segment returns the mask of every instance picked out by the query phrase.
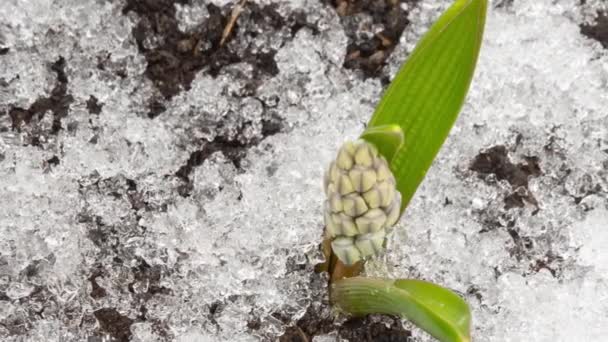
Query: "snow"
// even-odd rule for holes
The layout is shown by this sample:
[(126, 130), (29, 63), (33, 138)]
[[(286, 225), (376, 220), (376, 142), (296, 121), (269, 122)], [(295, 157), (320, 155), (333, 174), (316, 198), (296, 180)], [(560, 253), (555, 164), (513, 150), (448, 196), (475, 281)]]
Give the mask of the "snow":
[[(244, 61), (223, 67), (216, 78), (201, 69), (189, 87), (165, 102), (167, 110), (154, 119), (147, 117), (149, 99), (159, 95), (154, 83), (144, 75), (147, 63), (130, 32), (139, 19), (137, 14), (122, 15), (124, 2), (7, 0), (0, 4), (0, 46), (11, 49), (0, 57), (0, 337), (4, 341), (97, 341), (109, 334), (119, 340), (125, 336), (103, 324), (133, 321), (125, 330), (132, 341), (272, 341), (325, 297), (324, 281), (313, 275), (314, 264), (322, 260), (318, 248), (322, 232), (322, 173), (342, 142), (360, 134), (384, 88), (381, 81), (342, 67), (348, 39), (334, 9), (313, 0), (278, 3), (278, 14), (301, 9), (320, 32), (302, 27), (294, 36), (247, 37), (254, 46), (273, 47), (278, 74), (260, 77), (254, 96), (245, 91), (256, 70)], [(457, 124), (397, 228), (384, 262), (370, 262), (367, 274), (426, 279), (446, 286), (464, 295), (473, 309), (473, 334), (475, 341), (600, 341), (608, 332), (608, 188), (608, 53), (598, 42), (581, 35), (579, 24), (590, 22), (603, 1), (516, 1), (489, 10), (485, 39), (471, 91)], [(54, 117), (50, 111), (15, 130), (8, 114), (11, 108), (28, 108), (40, 97), (48, 97), (57, 81), (49, 65), (65, 57), (68, 91), (74, 99), (58, 133), (50, 133)], [(529, 177), (527, 189), (516, 189), (506, 180), (471, 170), (471, 164), (480, 151), (504, 144), (512, 165), (525, 164), (528, 157), (538, 157), (541, 174)], [(419, 38), (450, 1), (425, 0), (412, 7), (409, 24), (384, 71), (392, 76)], [(181, 31), (193, 30), (210, 15), (204, 0), (176, 6)], [(219, 147), (189, 173), (189, 191), (176, 172), (213, 140)], [(505, 198), (515, 193), (533, 196), (536, 204), (524, 198), (522, 207), (505, 208)], [(265, 123), (273, 113), (281, 118), (279, 131), (267, 135)], [(86, 103), (92, 94), (103, 104), (101, 114), (89, 114)], [(101, 308), (116, 308), (115, 321), (94, 315)], [(337, 330), (314, 336), (314, 341), (337, 341)], [(432, 340), (414, 327), (415, 341)], [(56, 155), (60, 164), (48, 162)]]

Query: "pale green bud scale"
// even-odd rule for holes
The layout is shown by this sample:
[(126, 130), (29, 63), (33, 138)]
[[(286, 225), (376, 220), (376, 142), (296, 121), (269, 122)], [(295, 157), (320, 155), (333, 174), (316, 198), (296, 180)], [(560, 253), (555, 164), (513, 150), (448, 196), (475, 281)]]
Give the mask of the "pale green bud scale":
[(338, 167), (335, 162), (332, 162), (328, 173), (328, 177), (330, 182), (337, 183), (337, 179), (338, 180), (341, 173), (340, 169)]
[(361, 215), (368, 211), (368, 207), (364, 199), (360, 196), (356, 194), (350, 194), (343, 198), (342, 202), (343, 206), (343, 210), (345, 214), (352, 217), (356, 217)]
[(375, 170), (371, 168), (367, 168), (359, 166), (355, 166), (354, 168), (350, 170), (348, 175), (352, 182), (354, 188), (357, 192), (362, 193), (369, 190), (376, 183), (377, 179)]
[(364, 257), (372, 256), (381, 252), (383, 249), (384, 240), (386, 236), (386, 232), (383, 230), (378, 231), (378, 232), (361, 235), (358, 236), (355, 241), (355, 245), (360, 252), (363, 258)]
[(326, 229), (330, 236), (334, 237), (340, 234), (340, 229), (333, 219), (332, 220), (332, 215), (327, 202), (325, 207), (326, 207), (324, 211), (324, 221)]
[(350, 148), (347, 148), (345, 145), (339, 152), (336, 161), (337, 166), (341, 169), (344, 170), (348, 170), (352, 168), (354, 162), (353, 158), (353, 154), (350, 152)]
[(371, 208), (376, 208), (380, 207), (381, 203), (381, 195), (377, 185), (374, 185), (371, 189), (363, 194), (363, 197), (370, 209)]
[(346, 264), (353, 264), (361, 259), (361, 255), (359, 251), (354, 244), (353, 238), (343, 237), (338, 237), (332, 241), (331, 245), (334, 252), (338, 258)]
[(392, 176), (391, 172), (386, 163), (381, 161), (382, 160), (376, 160), (376, 161), (374, 165), (375, 172), (376, 170), (377, 181), (380, 182), (384, 181), (392, 177)]
[(377, 188), (379, 192), (380, 196), (380, 206), (385, 207), (389, 206), (392, 202), (394, 198), (395, 190), (393, 185), (387, 182), (382, 182), (377, 185)]
[(340, 194), (333, 194), (335, 195), (331, 196), (329, 200), (330, 206), (331, 211), (335, 213), (341, 212), (343, 209), (343, 204), (339, 195)]
[(361, 144), (357, 146), (357, 147), (354, 158), (356, 164), (368, 168), (372, 166), (374, 161), (374, 157), (370, 147), (367, 145)]
[(341, 235), (348, 236), (354, 236), (358, 234), (358, 231), (355, 223), (352, 218), (347, 215), (343, 213), (340, 213), (332, 217), (333, 219), (339, 221), (339, 222), (341, 229)]
[(377, 231), (381, 229), (386, 221), (386, 215), (381, 209), (375, 208), (377, 209), (372, 209), (365, 213), (364, 215), (357, 218), (355, 220), (356, 225), (359, 231), (359, 233), (364, 234)]
[(345, 174), (341, 174), (339, 177), (337, 185), (338, 191), (340, 195), (346, 195), (355, 191), (351, 179)]
[(396, 224), (399, 218), (400, 212), (400, 195), (397, 191), (397, 200), (393, 201), (392, 205), (388, 208), (386, 209), (387, 215), (386, 225), (387, 227), (391, 227), (395, 224)]

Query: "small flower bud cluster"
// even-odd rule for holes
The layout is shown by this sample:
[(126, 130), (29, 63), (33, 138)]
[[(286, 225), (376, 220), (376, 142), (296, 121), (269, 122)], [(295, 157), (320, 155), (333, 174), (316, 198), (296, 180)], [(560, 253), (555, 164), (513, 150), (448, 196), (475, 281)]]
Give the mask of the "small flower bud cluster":
[(363, 140), (358, 140), (354, 142), (347, 142), (340, 148), (336, 160), (332, 162), (324, 177), (324, 187), (327, 197), (324, 210), (324, 217), (327, 236), (332, 240), (331, 245), (334, 253), (345, 265), (351, 265), (362, 259), (378, 254), (384, 249), (386, 237), (392, 227), (399, 219), (401, 200), (400, 194), (396, 188), (396, 182), (384, 157), (380, 155), (375, 147)]

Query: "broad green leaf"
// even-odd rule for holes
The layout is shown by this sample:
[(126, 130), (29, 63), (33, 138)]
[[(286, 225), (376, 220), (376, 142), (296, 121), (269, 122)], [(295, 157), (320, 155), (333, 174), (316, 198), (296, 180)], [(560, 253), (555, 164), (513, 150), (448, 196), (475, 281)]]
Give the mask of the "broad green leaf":
[(384, 156), (389, 163), (397, 151), (402, 147), (404, 140), (403, 132), (400, 126), (392, 124), (394, 125), (377, 126), (367, 129), (360, 137), (378, 148), (380, 154)]
[(397, 179), (398, 188), (402, 195), (402, 210), (406, 207), (426, 173), (453, 125), (462, 106), (472, 79), (482, 40), (487, 4), (487, 0), (457, 0), (436, 22), (421, 40), (407, 61), (402, 67), (385, 93), (368, 125), (370, 130), (380, 126), (399, 125), (404, 133), (404, 145), (395, 154), (390, 162), (391, 168)]
[(450, 290), (428, 282), (417, 280), (389, 280), (374, 278), (355, 277), (340, 280), (334, 283), (332, 290), (332, 301), (345, 312), (358, 316), (377, 313), (396, 315), (404, 317), (442, 342), (469, 342), (471, 316), (469, 308), (465, 301)]

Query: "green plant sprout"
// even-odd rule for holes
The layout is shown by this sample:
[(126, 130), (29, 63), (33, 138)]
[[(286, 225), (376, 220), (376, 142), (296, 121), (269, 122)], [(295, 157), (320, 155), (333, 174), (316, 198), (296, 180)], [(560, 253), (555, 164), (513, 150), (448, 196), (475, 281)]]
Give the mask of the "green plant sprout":
[(378, 313), (399, 315), (409, 320), (439, 340), (445, 342), (470, 342), (470, 309), (462, 298), (448, 289), (421, 280), (401, 279), (395, 280), (359, 277), (366, 259), (382, 252), (386, 247), (387, 237), (412, 198), (449, 133), (462, 107), (473, 76), (483, 36), (487, 6), (487, 0), (456, 0), (435, 23), (420, 41), (383, 96), (365, 131), (357, 141), (344, 143), (326, 174), (324, 185), (328, 200), (325, 205), (325, 237), (322, 247), (327, 261), (318, 269), (330, 273), (330, 295), (332, 302), (344, 312), (354, 315)]

